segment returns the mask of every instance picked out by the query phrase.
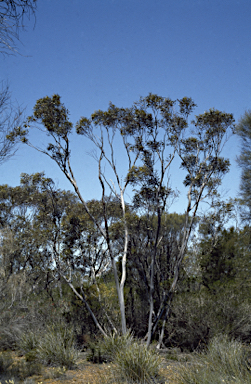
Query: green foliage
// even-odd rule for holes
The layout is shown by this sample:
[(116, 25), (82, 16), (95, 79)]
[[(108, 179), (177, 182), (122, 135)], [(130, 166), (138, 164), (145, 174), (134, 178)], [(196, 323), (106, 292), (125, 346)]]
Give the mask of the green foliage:
[(61, 325), (47, 327), (45, 332), (41, 337), (38, 344), (36, 351), (37, 351), (37, 359), (44, 364), (47, 365), (66, 367), (69, 369), (75, 366), (78, 355), (78, 351), (76, 347), (75, 340), (75, 336), (72, 328)]
[(178, 379), (177, 383), (184, 384), (222, 384), (223, 382), (231, 384), (251, 384), (250, 361), (250, 347), (248, 348), (237, 341), (229, 340), (226, 336), (222, 336), (213, 339), (209, 345), (206, 353), (195, 355), (194, 360), (190, 365), (181, 365), (177, 367), (178, 375)]
[(30, 359), (36, 350), (39, 344), (39, 338), (41, 337), (41, 333), (37, 333), (40, 331), (33, 332), (35, 331), (28, 330), (28, 331), (23, 333), (20, 338), (18, 343), (18, 347), (22, 353), (27, 355), (28, 353)]
[(139, 383), (153, 383), (158, 382), (161, 378), (159, 374), (159, 368), (162, 360), (154, 349), (148, 349), (145, 345), (134, 339), (130, 331), (123, 335), (114, 334), (97, 342), (90, 346), (91, 352), (88, 356), (87, 360), (95, 363), (112, 362), (112, 374), (114, 382)]
[(88, 347), (90, 351), (87, 356), (87, 361), (100, 364), (104, 362), (110, 362), (115, 360), (116, 355), (119, 350), (123, 349), (123, 350), (130, 346), (133, 341), (133, 337), (130, 331), (127, 331), (127, 333), (123, 335), (120, 335), (114, 332), (111, 336), (95, 341), (89, 343)]
[(0, 374), (1, 376), (6, 373), (8, 369), (13, 363), (13, 359), (10, 353), (0, 353)]
[(114, 357), (114, 370), (113, 368), (114, 377), (121, 380), (121, 379), (128, 383), (154, 383), (158, 382), (161, 378), (159, 374), (159, 370), (160, 366), (162, 360), (154, 350), (148, 349), (145, 345), (135, 341), (133, 341), (128, 345), (127, 343), (126, 347), (118, 349)]
[(95, 341), (97, 342), (93, 342), (89, 343), (89, 350), (90, 350), (86, 357), (86, 360), (95, 364), (99, 364), (106, 363), (109, 361), (109, 357), (108, 356), (103, 349), (101, 344), (100, 341)]
[(51, 97), (46, 97), (38, 100), (34, 108), (34, 117), (29, 119), (29, 121), (38, 121), (42, 123), (46, 128), (50, 132), (55, 133), (61, 137), (63, 137), (70, 133), (72, 128), (72, 123), (69, 122), (68, 117), (68, 111), (61, 102), (59, 95), (56, 94)]
[(0, 379), (4, 378), (6, 380), (12, 378), (18, 379), (19, 380), (23, 380), (28, 377), (34, 375), (34, 374), (39, 375), (41, 372), (42, 367), (40, 363), (36, 362), (28, 363), (23, 360), (15, 361), (13, 359), (9, 353), (1, 353), (0, 356)]
[(21, 360), (12, 365), (12, 366), (9, 372), (10, 375), (23, 381), (25, 379), (31, 376), (41, 374), (42, 370), (42, 365), (38, 361), (30, 362), (26, 362), (23, 360)]
[[(127, 280), (124, 292), (127, 296), (124, 300), (120, 299), (118, 284), (116, 288), (120, 302), (123, 333), (126, 329), (123, 305), (125, 301), (130, 324), (137, 329), (137, 334), (146, 333), (148, 315), (152, 320), (152, 313), (163, 314), (168, 300), (172, 297), (182, 270), (181, 265), (192, 230), (200, 201), (216, 195), (222, 178), (229, 170), (229, 160), (219, 157), (225, 140), (234, 127), (233, 116), (214, 109), (196, 117), (192, 123), (194, 127), (188, 132), (188, 118), (195, 106), (193, 100), (187, 97), (174, 101), (150, 93), (133, 104), (131, 108), (119, 108), (111, 103), (107, 111), (97, 111), (88, 119), (82, 117), (76, 126), (77, 133), (92, 141), (99, 153), (99, 179), (103, 188), (103, 198), (101, 202), (93, 201), (85, 202), (77, 188), (70, 164), (69, 136), (72, 128), (68, 112), (58, 95), (48, 96), (38, 100), (34, 108), (33, 116), (29, 117), (25, 128), (34, 123), (43, 125), (52, 142), (42, 151), (53, 159), (71, 182), (77, 192), (81, 204), (68, 193), (57, 190), (51, 179), (45, 179), (43, 175), (22, 175), (22, 187), (18, 190), (24, 193), (25, 206), (32, 208), (33, 220), (22, 214), (13, 221), (9, 212), (12, 234), (16, 233), (16, 239), (13, 243), (13, 252), (6, 251), (13, 261), (14, 271), (19, 271), (28, 266), (36, 272), (35, 281), (43, 275), (45, 283), (54, 275), (58, 278), (61, 297), (62, 287), (60, 278), (71, 275), (77, 293), (85, 295), (93, 319), (105, 328), (113, 323), (117, 326), (117, 304), (113, 294), (107, 295), (107, 284), (96, 278), (110, 265), (106, 261), (123, 254), (129, 233), (130, 237), (127, 253)], [(176, 154), (180, 157), (181, 167), (186, 173), (184, 184), (189, 189), (186, 215), (178, 217), (166, 215), (167, 199), (175, 195), (169, 186), (167, 171)], [(225, 272), (227, 281), (233, 270), (228, 250), (214, 249), (200, 266), (204, 286), (216, 270), (218, 281)], [(116, 166), (114, 141), (121, 139), (128, 162), (126, 177), (123, 182)], [(119, 185), (122, 200), (105, 198), (105, 183), (112, 190), (114, 185), (103, 171), (105, 164), (110, 166)], [(122, 209), (125, 189), (129, 184), (134, 188), (133, 207)], [(92, 359), (100, 360), (100, 348), (96, 345), (92, 352)], [(120, 259), (114, 272), (121, 277), (123, 264)], [(159, 326), (160, 314), (153, 318), (154, 327)], [(220, 262), (219, 253), (224, 253), (224, 262)], [(15, 193), (18, 207), (23, 206)], [(101, 135), (94, 134), (97, 128), (101, 130)], [(173, 219), (174, 223), (167, 230), (168, 224)], [(149, 336), (152, 330), (149, 320)], [(8, 210), (8, 203), (3, 210)], [(110, 151), (105, 150), (108, 144)]]
[(243, 299), (242, 292), (235, 292), (232, 287), (227, 288), (219, 287), (217, 294), (213, 293), (211, 294), (204, 290), (200, 292), (194, 292), (178, 293), (174, 299), (171, 315), (166, 325), (166, 334), (164, 338), (164, 344), (169, 347), (174, 346), (180, 347), (184, 351), (202, 350), (208, 344), (208, 340), (220, 334), (226, 334), (231, 338), (240, 340), (246, 343), (250, 342), (251, 326), (251, 308), (250, 303), (247, 298)]
[(73, 368), (78, 357), (78, 351), (76, 347), (75, 334), (72, 327), (61, 324), (57, 324), (55, 325), (47, 326), (45, 331), (40, 331), (37, 333), (33, 331), (29, 331), (23, 334), (19, 341), (19, 348), (25, 355), (26, 361), (31, 362), (40, 362), (45, 365), (49, 365), (62, 367)]
[(129, 346), (130, 347), (133, 342), (133, 336), (131, 333), (131, 331), (127, 331), (127, 333), (123, 335), (120, 335), (116, 333), (114, 333), (110, 336), (103, 339), (98, 343), (99, 349), (100, 352), (104, 361), (114, 361), (116, 358), (117, 353), (122, 350), (126, 350)]
[(200, 244), (201, 252), (199, 259), (199, 264), (201, 269), (202, 283), (204, 285), (210, 290), (217, 290), (218, 285), (229, 283), (233, 281), (237, 273), (236, 264), (237, 257), (239, 256), (238, 241), (238, 234), (232, 226), (230, 229), (220, 229), (216, 240), (212, 245), (212, 239), (205, 237), (202, 240)]

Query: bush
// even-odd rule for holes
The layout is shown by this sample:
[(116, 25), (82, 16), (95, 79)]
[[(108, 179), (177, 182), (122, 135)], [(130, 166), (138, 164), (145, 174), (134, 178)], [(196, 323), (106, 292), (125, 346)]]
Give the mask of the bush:
[(5, 325), (0, 327), (0, 350), (15, 350), (16, 348), (17, 343), (24, 328), (24, 325), (19, 323), (14, 323), (16, 324)]
[(17, 379), (22, 380), (22, 381), (26, 379), (28, 377), (41, 374), (42, 370), (42, 367), (40, 363), (38, 362), (36, 362), (28, 363), (23, 360), (21, 360), (16, 363), (12, 365), (11, 369), (9, 371), (10, 374)]
[(121, 378), (127, 382), (134, 383), (150, 383), (159, 381), (160, 377), (159, 374), (159, 370), (161, 362), (161, 358), (157, 353), (152, 350), (147, 349), (145, 345), (140, 344), (136, 342), (133, 342), (125, 348), (117, 350), (114, 361), (115, 367), (115, 377)]
[(26, 331), (28, 332), (24, 332), (19, 339), (18, 343), (18, 347), (23, 354), (28, 354), (34, 352), (38, 346), (39, 342), (39, 335), (32, 331)]
[(101, 359), (106, 359), (113, 362), (111, 366), (113, 379), (112, 380), (116, 383), (121, 383), (121, 380), (127, 383), (154, 383), (160, 380), (159, 370), (161, 359), (157, 352), (151, 349), (147, 349), (145, 345), (134, 340), (132, 335), (129, 330), (125, 335), (120, 336), (116, 334), (104, 339), (96, 344), (96, 351), (99, 351)]
[(241, 299), (240, 294), (236, 294), (226, 289), (222, 289), (216, 294), (211, 294), (205, 290), (197, 293), (180, 293), (174, 298), (171, 315), (166, 325), (166, 337), (164, 337), (164, 344), (168, 347), (178, 346), (184, 351), (190, 351), (201, 350), (206, 347), (211, 339), (221, 334), (227, 334), (230, 338), (239, 340), (245, 343), (251, 342), (251, 306), (248, 302)]
[(6, 374), (9, 367), (13, 364), (13, 360), (10, 354), (11, 353), (1, 353), (0, 356), (0, 375)]
[(106, 363), (114, 361), (117, 351), (126, 349), (130, 345), (132, 344), (133, 340), (133, 336), (129, 330), (125, 335), (121, 335), (114, 333), (110, 336), (102, 339), (95, 342), (90, 342), (89, 345), (90, 352), (87, 356), (87, 361), (100, 364), (104, 362)]
[(15, 362), (14, 361), (9, 353), (1, 353), (0, 356), (0, 380), (3, 382), (11, 382), (11, 380), (23, 380), (32, 375), (41, 373), (42, 367), (38, 362), (28, 363), (27, 363), (23, 360), (22, 360)]
[(36, 355), (39, 361), (46, 365), (58, 366), (65, 367), (69, 369), (74, 367), (76, 363), (78, 356), (78, 352), (75, 341), (75, 337), (73, 329), (67, 327), (62, 325), (47, 327), (46, 331), (40, 339), (38, 345), (36, 349)]
[(239, 342), (233, 340), (229, 340), (227, 336), (221, 336), (213, 339), (209, 344), (208, 349), (206, 354), (197, 354), (192, 365), (186, 366), (181, 364), (178, 369), (178, 384), (220, 384), (224, 383), (233, 384), (251, 384), (251, 377), (249, 360), (250, 350), (245, 346)]
[(90, 352), (87, 357), (87, 361), (91, 361), (91, 362), (100, 364), (104, 362), (109, 362), (114, 361), (116, 353), (120, 350), (124, 350), (133, 343), (133, 337), (129, 331), (124, 335), (120, 336), (119, 334), (114, 333), (110, 336), (96, 342), (89, 343)]
[(130, 329), (125, 335), (121, 335), (121, 337), (119, 334), (113, 333), (113, 335), (104, 339), (103, 340), (101, 344), (103, 349), (103, 350), (111, 361), (113, 361), (116, 355), (119, 351), (124, 350), (131, 345), (132, 345), (133, 341), (133, 334), (132, 336)]

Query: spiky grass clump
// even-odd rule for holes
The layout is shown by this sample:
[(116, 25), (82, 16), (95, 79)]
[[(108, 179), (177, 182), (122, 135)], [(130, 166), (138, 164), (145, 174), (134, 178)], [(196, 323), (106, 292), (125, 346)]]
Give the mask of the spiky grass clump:
[(233, 384), (251, 384), (251, 374), (250, 370), (251, 368), (248, 359), (250, 355), (250, 350), (238, 341), (230, 340), (225, 336), (221, 336), (213, 339), (209, 344), (207, 353), (198, 355), (195, 358), (193, 364), (188, 366), (180, 365), (178, 369), (178, 384), (220, 384), (224, 383)]
[(73, 368), (75, 366), (78, 356), (78, 352), (75, 341), (75, 336), (73, 330), (60, 325), (61, 326), (52, 326), (47, 328), (36, 349), (36, 355), (39, 361), (41, 361), (44, 365), (48, 365), (65, 367), (69, 369)]
[(18, 343), (18, 347), (23, 354), (27, 354), (31, 352), (35, 351), (38, 346), (40, 337), (41, 335), (30, 330), (25, 332), (24, 332), (19, 339)]
[(116, 355), (115, 362), (117, 373), (124, 379), (128, 382), (152, 383), (156, 378), (157, 380), (159, 368), (161, 361), (159, 356), (152, 352), (143, 345), (134, 342), (126, 349), (119, 351)]
[[(133, 340), (132, 336), (129, 334), (121, 338), (121, 340), (110, 340), (110, 345), (111, 349), (110, 355), (113, 359), (113, 375), (115, 383), (121, 383), (121, 380), (126, 383), (138, 383), (147, 384), (159, 382), (160, 377), (159, 372), (160, 365), (162, 361), (160, 357), (155, 351), (148, 349), (145, 345)], [(112, 352), (112, 345), (114, 342), (114, 349)]]
[(87, 356), (87, 361), (101, 364), (104, 362), (106, 363), (114, 361), (117, 352), (121, 350), (126, 349), (133, 341), (133, 336), (129, 330), (125, 335), (119, 335), (118, 333), (114, 333), (110, 336), (94, 342), (89, 343), (89, 349), (90, 351)]
[(132, 345), (133, 341), (133, 336), (130, 330), (125, 334), (123, 335), (116, 334), (118, 333), (113, 333), (111, 336), (104, 339), (100, 342), (100, 347), (107, 359), (107, 361), (114, 361), (118, 352), (126, 350), (126, 349)]

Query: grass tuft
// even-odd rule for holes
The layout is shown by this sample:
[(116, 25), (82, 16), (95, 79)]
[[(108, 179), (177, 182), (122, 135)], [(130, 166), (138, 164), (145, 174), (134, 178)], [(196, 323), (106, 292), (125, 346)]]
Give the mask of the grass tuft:
[(236, 340), (229, 340), (227, 336), (221, 336), (213, 339), (209, 344), (207, 353), (196, 355), (191, 365), (180, 364), (178, 370), (178, 384), (220, 384), (224, 383), (233, 384), (251, 384), (251, 373), (250, 371), (251, 367), (249, 361), (251, 350)]
[(159, 370), (162, 360), (155, 350), (149, 349), (143, 344), (133, 339), (133, 335), (129, 332), (122, 336), (115, 334), (109, 338), (105, 338), (100, 344), (103, 354), (107, 356), (108, 361), (113, 362), (108, 366), (110, 369), (110, 373), (104, 382), (111, 383), (135, 383), (150, 384), (162, 382), (161, 377), (159, 374)]
[(114, 362), (115, 364), (115, 368), (116, 376), (121, 378), (127, 382), (132, 383), (153, 383), (158, 382), (159, 378), (159, 369), (161, 362), (161, 357), (154, 352), (146, 348), (146, 346), (138, 343), (134, 342), (125, 348), (117, 351)]
[(74, 331), (72, 329), (65, 326), (59, 325), (61, 326), (54, 326), (48, 327), (45, 333), (41, 338), (36, 349), (36, 354), (39, 361), (46, 365), (65, 367), (69, 370), (75, 366), (78, 356), (78, 351), (76, 347)]

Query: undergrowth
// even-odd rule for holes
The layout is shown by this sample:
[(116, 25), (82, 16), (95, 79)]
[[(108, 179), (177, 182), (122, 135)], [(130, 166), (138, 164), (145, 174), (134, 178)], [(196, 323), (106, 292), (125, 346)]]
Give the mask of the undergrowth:
[(251, 367), (250, 362), (251, 352), (250, 348), (235, 340), (231, 340), (226, 336), (220, 336), (211, 340), (208, 347), (207, 352), (195, 355), (192, 361), (192, 364), (186, 365), (181, 363), (178, 367), (178, 384), (220, 384), (224, 383), (233, 384), (251, 384)]

